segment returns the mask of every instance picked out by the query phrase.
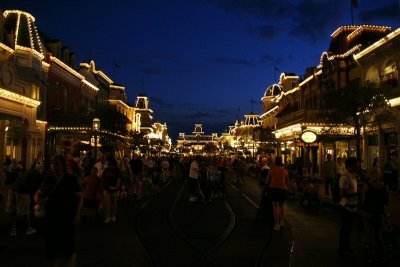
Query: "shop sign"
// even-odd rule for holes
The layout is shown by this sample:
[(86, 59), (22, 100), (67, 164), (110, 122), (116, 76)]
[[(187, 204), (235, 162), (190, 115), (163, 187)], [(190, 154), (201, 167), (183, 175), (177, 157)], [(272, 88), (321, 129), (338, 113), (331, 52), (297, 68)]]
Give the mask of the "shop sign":
[(300, 137), (301, 139), (304, 143), (309, 143), (307, 144), (315, 142), (317, 138), (317, 134), (316, 133), (312, 131), (306, 130), (307, 131), (303, 131)]

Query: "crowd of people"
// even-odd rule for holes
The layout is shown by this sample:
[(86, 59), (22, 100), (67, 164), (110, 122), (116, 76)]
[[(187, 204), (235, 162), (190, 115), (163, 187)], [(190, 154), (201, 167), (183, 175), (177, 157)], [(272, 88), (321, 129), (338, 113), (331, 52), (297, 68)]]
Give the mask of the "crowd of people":
[(362, 169), (362, 160), (352, 157), (347, 158), (337, 157), (336, 163), (332, 160), (332, 154), (328, 154), (324, 167), (323, 175), (325, 187), (324, 193), (326, 197), (331, 196), (333, 201), (338, 204), (341, 212), (341, 226), (339, 234), (339, 244), (338, 248), (340, 255), (348, 257), (354, 256), (354, 251), (351, 247), (351, 237), (354, 226), (357, 226), (359, 232), (361, 233), (363, 242), (367, 252), (367, 260), (371, 263), (383, 263), (387, 261), (388, 255), (389, 235), (393, 234), (388, 216), (387, 207), (389, 204), (389, 191), (397, 192), (398, 170), (397, 158), (395, 154), (390, 154), (382, 169), (383, 169), (383, 174), (379, 166), (379, 159), (375, 158), (370, 168), (366, 169)]
[(31, 221), (33, 213), (42, 227), (40, 228), (45, 238), (46, 256), (50, 266), (59, 266), (61, 258), (66, 266), (74, 266), (76, 259), (74, 244), (74, 233), (75, 225), (84, 219), (88, 223), (101, 220), (106, 224), (115, 223), (117, 219), (117, 207), (119, 199), (138, 200), (142, 199), (145, 193), (158, 193), (160, 183), (166, 183), (172, 174), (173, 167), (178, 161), (171, 157), (142, 157), (135, 153), (132, 158), (126, 156), (120, 159), (116, 159), (113, 154), (102, 151), (95, 157), (89, 151), (82, 160), (69, 154), (55, 156), (50, 160), (50, 169), (44, 170), (35, 163), (25, 171), (21, 163), (7, 159), (5, 163), (5, 174), (6, 198), (5, 212), (11, 223), (10, 236), (15, 236), (19, 234), (21, 229), (27, 235), (35, 234), (37, 230), (32, 227)]
[[(263, 194), (267, 193), (272, 212), (273, 229), (278, 232), (282, 230), (285, 224), (284, 215), (284, 204), (289, 194), (297, 191), (296, 176), (304, 176), (305, 169), (285, 166), (280, 155), (273, 158), (260, 158), (258, 162), (242, 156), (234, 157), (203, 157), (199, 156), (187, 157), (144, 157), (136, 153), (130, 159), (127, 155), (117, 160), (113, 154), (100, 151), (96, 158), (89, 151), (81, 161), (71, 155), (63, 156), (59, 155), (52, 158), (49, 170), (45, 171), (34, 164), (27, 170), (23, 169), (22, 164), (8, 159), (5, 163), (6, 181), (9, 191), (7, 195), (5, 212), (9, 215), (11, 227), (10, 236), (18, 235), (17, 220), (23, 221), (23, 231), (28, 235), (37, 233), (31, 223), (31, 214), (34, 210), (37, 216), (43, 217), (47, 259), (52, 266), (56, 266), (62, 255), (71, 264), (75, 261), (74, 240), (74, 225), (82, 219), (88, 222), (102, 220), (105, 224), (116, 223), (118, 214), (118, 201), (125, 198), (130, 201), (139, 201), (147, 194), (157, 194), (160, 184), (165, 184), (173, 175), (182, 174), (182, 180), (188, 180), (188, 202), (202, 201), (206, 203), (225, 197), (227, 177), (228, 173), (236, 186), (246, 185), (247, 173), (252, 172), (266, 185)], [(368, 170), (362, 170), (361, 161), (353, 157), (345, 158), (337, 157), (335, 162), (332, 155), (328, 154), (322, 167), (323, 193), (337, 203), (341, 211), (341, 226), (339, 234), (339, 253), (344, 256), (351, 256), (355, 253), (350, 247), (353, 225), (361, 225), (370, 262), (385, 261), (388, 257), (383, 234), (387, 215), (385, 206), (389, 203), (389, 190), (396, 191), (398, 171), (396, 155), (391, 155), (380, 170), (377, 158)]]

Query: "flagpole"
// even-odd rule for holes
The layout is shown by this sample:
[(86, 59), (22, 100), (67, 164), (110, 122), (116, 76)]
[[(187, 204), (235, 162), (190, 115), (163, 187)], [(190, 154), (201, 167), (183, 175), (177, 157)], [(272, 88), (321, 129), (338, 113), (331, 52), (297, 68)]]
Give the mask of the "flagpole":
[(351, 25), (354, 25), (354, 20), (353, 9), (353, 4), (354, 6), (353, 1), (354, 0), (350, 0), (351, 10)]

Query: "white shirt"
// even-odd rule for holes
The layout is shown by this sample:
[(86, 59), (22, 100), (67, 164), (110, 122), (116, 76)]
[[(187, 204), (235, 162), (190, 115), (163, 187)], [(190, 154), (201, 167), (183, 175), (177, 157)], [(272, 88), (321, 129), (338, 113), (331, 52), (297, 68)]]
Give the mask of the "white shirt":
[(190, 178), (198, 179), (199, 174), (199, 170), (197, 162), (194, 159), (190, 166), (190, 170), (189, 175)]
[[(345, 170), (345, 173), (340, 177), (339, 181), (339, 185), (340, 189), (346, 189), (348, 193), (357, 193), (357, 177), (353, 174)], [(358, 202), (358, 196), (354, 196), (352, 197), (342, 197), (339, 203), (341, 205), (356, 205)]]
[(107, 166), (107, 164), (105, 163), (97, 162), (94, 166), (96, 169), (97, 167), (97, 176), (101, 178), (104, 170)]

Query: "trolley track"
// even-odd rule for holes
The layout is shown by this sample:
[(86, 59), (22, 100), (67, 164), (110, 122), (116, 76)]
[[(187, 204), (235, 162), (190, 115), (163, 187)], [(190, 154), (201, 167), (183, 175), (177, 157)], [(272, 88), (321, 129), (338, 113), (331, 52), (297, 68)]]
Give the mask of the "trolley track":
[(255, 210), (259, 207), (250, 198), (229, 183), (227, 198), (223, 200), (218, 199), (209, 205), (201, 203), (188, 203), (185, 188), (186, 183), (179, 182), (175, 179), (165, 186), (157, 196), (147, 201), (136, 214), (135, 229), (139, 240), (151, 259), (153, 266), (168, 266), (173, 264), (180, 266), (230, 266), (234, 265), (247, 266), (262, 266), (265, 252), (270, 242), (271, 229), (268, 225), (254, 221)]

